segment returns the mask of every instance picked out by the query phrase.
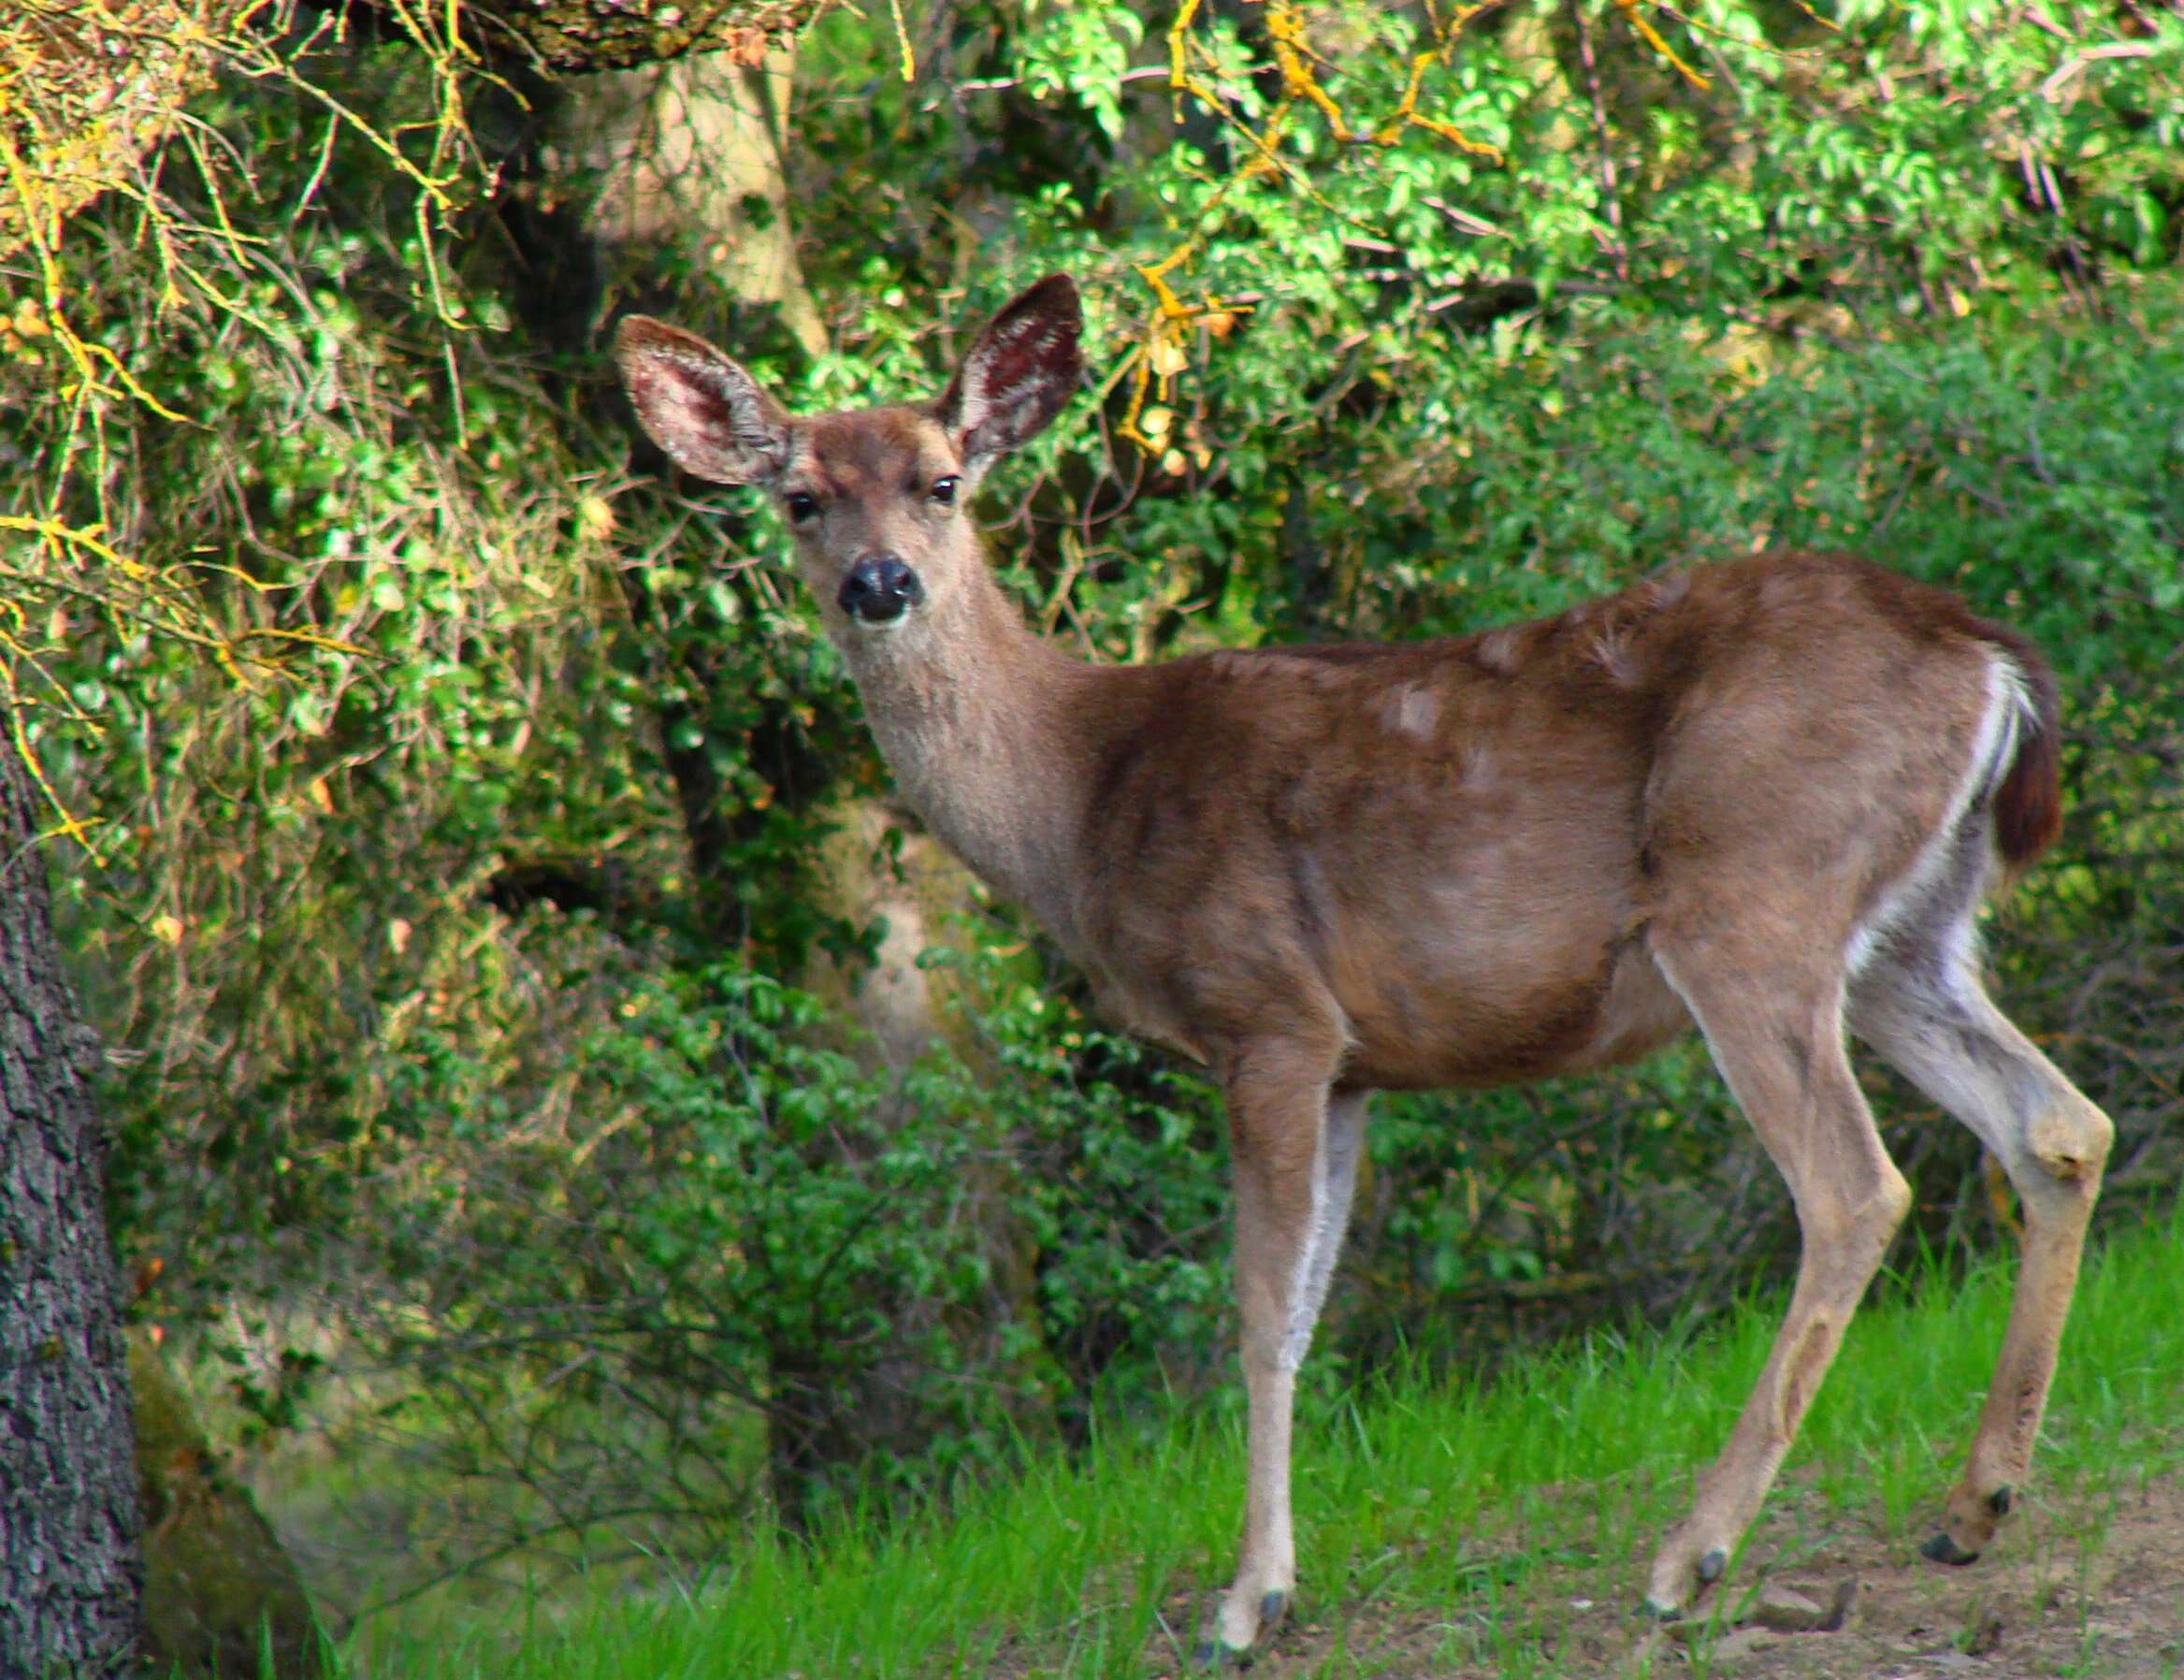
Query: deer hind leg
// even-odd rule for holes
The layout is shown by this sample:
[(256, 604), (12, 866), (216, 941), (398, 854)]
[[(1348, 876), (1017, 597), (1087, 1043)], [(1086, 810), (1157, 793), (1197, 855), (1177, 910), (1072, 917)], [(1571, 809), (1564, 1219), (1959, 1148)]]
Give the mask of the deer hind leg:
[(1363, 1093), (1328, 1094), (1333, 1060), (1284, 1049), (1244, 1058), (1228, 1082), (1236, 1186), (1236, 1270), (1248, 1406), (1248, 1486), (1242, 1550), (1237, 1576), (1219, 1604), (1211, 1640), (1197, 1653), (1201, 1661), (1245, 1655), (1288, 1611), (1296, 1580), (1290, 1494), (1291, 1440), (1294, 1382), (1331, 1279), (1348, 1217), (1361, 1147), (1366, 1103)]
[(1980, 984), (1971, 929), (1972, 899), (1946, 907), (1937, 925), (1901, 925), (1878, 945), (1853, 984), (1849, 1007), (1852, 1029), (1925, 1093), (1975, 1134), (2002, 1165), (2021, 1199), (2024, 1222), (2022, 1256), (2007, 1329), (1963, 1474), (1945, 1504), (1943, 1525), (1922, 1550), (1945, 1564), (1970, 1563), (1986, 1548), (2026, 1477), (2114, 1127), (1994, 1006)]
[(1768, 1360), (1719, 1457), (1700, 1474), (1689, 1513), (1666, 1537), (1652, 1566), (1645, 1610), (1663, 1620), (1678, 1617), (1726, 1568), (1728, 1557), (1757, 1513), (1862, 1296), (1910, 1204), (1910, 1189), (1885, 1150), (1844, 1052), (1840, 973), (1783, 974), (1757, 949), (1661, 949), (1656, 939), (1656, 961), (1693, 1012), (1725, 1080), (1790, 1188), (1801, 1231), (1801, 1261), (1789, 1307)]

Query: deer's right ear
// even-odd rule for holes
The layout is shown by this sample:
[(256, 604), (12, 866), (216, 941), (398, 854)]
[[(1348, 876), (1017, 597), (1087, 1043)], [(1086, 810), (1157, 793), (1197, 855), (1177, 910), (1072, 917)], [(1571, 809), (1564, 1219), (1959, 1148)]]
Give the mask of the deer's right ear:
[(698, 477), (728, 485), (763, 484), (784, 471), (789, 456), (789, 415), (739, 365), (697, 336), (647, 316), (634, 315), (622, 319), (615, 336), (615, 355), (625, 388), (644, 429), (673, 461)]

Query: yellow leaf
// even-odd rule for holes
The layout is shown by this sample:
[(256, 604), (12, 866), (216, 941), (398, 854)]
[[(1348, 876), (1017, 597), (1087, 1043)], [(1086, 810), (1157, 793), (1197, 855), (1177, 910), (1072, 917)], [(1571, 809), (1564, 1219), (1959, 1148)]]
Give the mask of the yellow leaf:
[(153, 935), (160, 943), (171, 947), (179, 946), (183, 933), (183, 926), (180, 920), (170, 914), (162, 914), (152, 920), (151, 929)]
[(577, 525), (580, 535), (588, 540), (605, 540), (616, 529), (616, 516), (611, 505), (600, 497), (586, 495), (579, 502), (577, 510)]

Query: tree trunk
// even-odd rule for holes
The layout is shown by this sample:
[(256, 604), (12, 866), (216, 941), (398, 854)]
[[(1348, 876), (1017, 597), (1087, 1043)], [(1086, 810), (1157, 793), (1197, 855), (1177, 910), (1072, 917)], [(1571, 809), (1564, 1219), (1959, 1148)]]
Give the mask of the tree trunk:
[(95, 1046), (59, 972), (29, 782), (7, 735), (0, 731), (0, 1675), (83, 1677), (117, 1672), (132, 1660), (138, 1643), (142, 1582), (132, 1418), (119, 1278), (104, 1221), (107, 1144), (88, 1090)]
[(795, 50), (785, 45), (754, 58), (729, 52), (699, 52), (666, 65), (562, 80), (549, 142), (549, 172), (581, 198), (583, 227), (606, 260), (609, 296), (619, 294), (626, 280), (657, 286), (662, 269), (678, 261), (716, 280), (724, 292), (747, 307), (774, 309), (807, 356), (824, 353), (828, 339), (797, 257), (785, 169)]
[[(265, 8), (247, 0), (141, 0), (95, 7), (78, 0), (6, 0), (0, 7), (0, 139), (23, 164), (20, 171), (0, 171), (0, 258), (58, 240), (65, 219), (102, 192), (140, 184), (143, 158), (171, 132), (187, 100), (236, 59), (254, 60), (267, 47)], [(467, 0), (446, 11), (469, 42), (504, 67), (513, 62), (557, 72), (600, 71), (667, 63), (688, 54), (718, 50), (741, 65), (757, 66), (818, 13), (824, 0)], [(415, 28), (393, 0), (356, 0), (365, 8), (405, 18), (397, 28), (414, 36)], [(428, 15), (424, 33), (436, 37), (441, 20)]]

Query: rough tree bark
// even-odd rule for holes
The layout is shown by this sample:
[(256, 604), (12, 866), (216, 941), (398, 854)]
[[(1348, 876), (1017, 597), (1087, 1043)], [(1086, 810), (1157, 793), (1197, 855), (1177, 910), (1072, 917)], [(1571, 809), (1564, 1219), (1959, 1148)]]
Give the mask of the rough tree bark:
[(96, 1047), (60, 973), (28, 780), (5, 733), (0, 733), (0, 1675), (82, 1677), (113, 1673), (132, 1661), (138, 1644), (142, 1576), (131, 1404), (119, 1277), (104, 1221), (107, 1144), (88, 1087)]
[[(770, 48), (789, 40), (824, 7), (826, 0), (466, 0), (460, 14), (465, 33), (494, 56), (521, 55), (547, 69), (564, 72), (605, 71), (667, 63), (688, 53), (725, 50), (747, 64), (758, 64)], [(360, 0), (383, 7), (387, 0)]]
[(807, 356), (823, 353), (828, 340), (798, 260), (786, 173), (795, 54), (791, 44), (759, 53), (698, 52), (667, 64), (561, 79), (544, 161), (546, 176), (577, 203), (583, 228), (601, 260), (603, 293), (611, 298), (658, 281), (671, 262), (712, 278), (730, 297), (752, 309), (774, 309)]
[[(0, 258), (27, 246), (47, 253), (60, 241), (64, 221), (97, 195), (141, 181), (142, 161), (172, 131), (188, 99), (239, 59), (251, 63), (273, 41), (288, 11), (246, 0), (0, 0), (0, 158), (12, 154), (19, 167), (0, 170)], [(824, 8), (825, 0), (465, 0), (457, 7), (422, 8), (429, 28), (456, 27), (468, 46), (499, 66), (529, 66), (554, 73), (607, 70), (666, 63), (694, 52), (722, 52), (755, 66)], [(417, 15), (386, 0), (311, 0), (305, 15), (343, 8), (399, 20), (384, 26), (398, 31)]]

